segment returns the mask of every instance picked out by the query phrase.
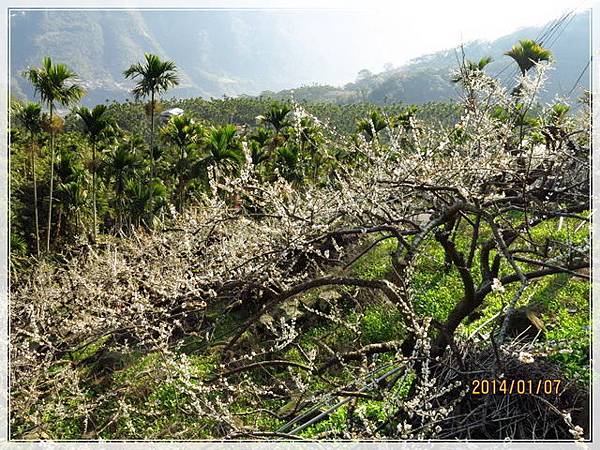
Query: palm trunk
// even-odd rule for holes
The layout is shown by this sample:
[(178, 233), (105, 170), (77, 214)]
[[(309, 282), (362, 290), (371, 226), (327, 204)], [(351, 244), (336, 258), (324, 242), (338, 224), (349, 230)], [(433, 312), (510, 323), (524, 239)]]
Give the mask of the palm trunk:
[(97, 222), (97, 216), (96, 193), (96, 143), (94, 142), (92, 147), (93, 153), (93, 162), (92, 173), (93, 181), (92, 185), (93, 205), (93, 231), (92, 235), (94, 244), (96, 242)]
[(36, 240), (36, 244), (37, 256), (40, 257), (40, 246), (39, 223), (38, 210), (37, 187), (36, 169), (35, 154), (35, 149), (32, 135), (31, 144), (31, 160), (33, 180), (34, 202), (35, 226)]
[(54, 104), (50, 103), (50, 136), (51, 156), (50, 167), (51, 165), (50, 182), (49, 201), (48, 216), (47, 239), (46, 251), (49, 252), (50, 250), (51, 226), (52, 224), (52, 211), (53, 199), (54, 177), (54, 162), (55, 156), (54, 139), (53, 116), (53, 105)]
[(55, 233), (55, 240), (58, 240), (61, 230), (62, 220), (63, 212), (62, 208), (59, 208), (58, 213), (56, 228)]
[[(152, 165), (151, 170), (152, 179), (154, 179), (156, 175), (156, 166), (154, 150), (154, 106), (155, 108), (154, 99), (154, 90), (152, 90), (151, 95), (151, 138), (150, 142), (151, 152)], [(152, 201), (152, 193), (150, 193), (150, 201)]]
[[(183, 210), (184, 206), (185, 191), (184, 186), (183, 173), (181, 169), (179, 173), (178, 188), (177, 186), (179, 201), (179, 209), (180, 213)], [(180, 168), (184, 167), (183, 166), (184, 154), (184, 149), (182, 146), (180, 149)]]
[(122, 193), (120, 189), (119, 189), (117, 193), (117, 208), (118, 212), (117, 225), (117, 234), (122, 231), (123, 225), (123, 208)]
[(155, 171), (155, 166), (154, 143), (154, 106), (155, 108), (154, 101), (154, 91), (152, 91), (151, 94), (151, 130), (150, 143), (152, 170), (152, 179), (153, 177), (154, 179), (156, 170)]

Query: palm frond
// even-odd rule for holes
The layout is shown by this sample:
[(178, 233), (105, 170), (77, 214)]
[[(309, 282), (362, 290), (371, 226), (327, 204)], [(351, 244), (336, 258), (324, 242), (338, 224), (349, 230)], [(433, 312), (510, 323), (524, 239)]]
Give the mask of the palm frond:
[(64, 106), (68, 106), (80, 100), (85, 94), (85, 89), (77, 83), (79, 82), (77, 75), (63, 64), (53, 64), (50, 57), (44, 57), (41, 68), (30, 68), (23, 72), (23, 76), (30, 81), (34, 88), (35, 94), (40, 96), (41, 100), (49, 106), (57, 102)]
[(136, 63), (132, 65), (122, 73), (126, 78), (135, 80), (139, 79), (132, 92), (136, 99), (147, 96), (153, 93), (158, 94), (164, 92), (170, 88), (178, 85), (180, 81), (177, 75), (177, 69), (174, 61), (163, 61), (156, 55), (147, 53), (144, 55), (145, 61)]
[(511, 57), (518, 65), (523, 75), (538, 63), (545, 61), (550, 61), (552, 58), (552, 54), (550, 50), (544, 48), (533, 40), (525, 39), (527, 40), (520, 40), (518, 44), (514, 45), (509, 51), (505, 52), (505, 55)]

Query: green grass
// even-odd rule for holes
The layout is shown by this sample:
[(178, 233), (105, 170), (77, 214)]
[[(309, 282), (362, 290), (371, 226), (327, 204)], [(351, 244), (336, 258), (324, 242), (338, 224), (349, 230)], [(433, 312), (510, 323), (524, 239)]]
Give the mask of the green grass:
[[(156, 434), (165, 430), (176, 431), (185, 427), (195, 436), (209, 438), (218, 434), (218, 424), (195, 420), (183, 412), (191, 400), (181, 388), (177, 375), (160, 383), (145, 374), (161, 370), (161, 355), (157, 353), (144, 354), (133, 352), (122, 357), (124, 368), (111, 373), (109, 383), (101, 389), (116, 390), (127, 387), (128, 395), (123, 399), (138, 411), (122, 417), (101, 434), (104, 439)], [(567, 274), (559, 274), (533, 281), (517, 305), (536, 304), (543, 305), (540, 317), (546, 328), (545, 338), (548, 343), (557, 342), (569, 351), (551, 354), (550, 358), (559, 363), (569, 379), (576, 377), (585, 382), (589, 380), (589, 355), (590, 321), (589, 302), (590, 284)], [(378, 294), (370, 293), (360, 297), (360, 309), (342, 300), (338, 304), (346, 320), (357, 325), (359, 333), (321, 318), (305, 330), (298, 342), (306, 352), (316, 348), (325, 357), (316, 341), (320, 341), (339, 352), (367, 344), (403, 339), (402, 313)], [(463, 295), (463, 284), (456, 269), (444, 270), (444, 252), (438, 242), (431, 238), (424, 242), (422, 250), (415, 261), (415, 269), (412, 281), (414, 305), (418, 315), (429, 315), (443, 322)], [(385, 401), (357, 399), (353, 406), (343, 405), (326, 418), (302, 431), (301, 436), (309, 438), (328, 432), (335, 436), (341, 436), (358, 412), (377, 423), (382, 423), (388, 419)], [(50, 438), (65, 439), (80, 438), (84, 428), (83, 418), (77, 411), (77, 401), (58, 398), (42, 417)], [(390, 239), (377, 244), (351, 267), (351, 275), (365, 279), (384, 279), (391, 271), (391, 255), (396, 249), (396, 240)], [(578, 227), (581, 221), (567, 218), (559, 231), (555, 220), (532, 229), (531, 238), (538, 242), (555, 239), (580, 245), (589, 239), (587, 226)], [(264, 412), (250, 413), (257, 407), (251, 398), (240, 396), (230, 407), (242, 425), (265, 431), (273, 431), (286, 422)], [(456, 333), (464, 337), (502, 310), (519, 286), (515, 283), (506, 287), (505, 293), (491, 293), (486, 297), (478, 319), (460, 326)], [(216, 372), (218, 361), (218, 354), (199, 355), (202, 344), (191, 340), (182, 346), (194, 376), (205, 379)], [(214, 336), (226, 340), (239, 323), (239, 318), (229, 314), (217, 316)], [(71, 354), (73, 361), (81, 361), (92, 356), (106, 344), (107, 338), (102, 338)], [(410, 376), (397, 384), (390, 396), (403, 399), (415, 378)], [(351, 383), (353, 379), (350, 371), (334, 369), (329, 375), (338, 384)], [(320, 289), (305, 294), (303, 301), (315, 308), (324, 305)], [(291, 401), (279, 399), (260, 406), (276, 412), (294, 407)], [(313, 379), (308, 382), (310, 392), (327, 392), (332, 387), (321, 379)], [(289, 347), (282, 358), (306, 364), (305, 358), (297, 348)], [(99, 414), (105, 420), (109, 420), (118, 404), (109, 402)], [(458, 235), (457, 246), (462, 253), (468, 253), (468, 235)], [(477, 251), (471, 272), (476, 283), (480, 281)], [(271, 373), (282, 382), (289, 381), (288, 371), (275, 372)], [(392, 352), (377, 356), (380, 363), (392, 357)], [(501, 275), (511, 270), (505, 261), (501, 267)], [(58, 363), (52, 370), (61, 371), (68, 367)], [(249, 372), (251, 378), (258, 380), (263, 375)], [(340, 294), (349, 293), (345, 288), (333, 288)], [(482, 229), (483, 239), (489, 238), (489, 230)], [(524, 270), (531, 270), (535, 267), (519, 263)], [(72, 411), (71, 418), (64, 418), (64, 411)], [(491, 322), (482, 331), (491, 332)], [(282, 309), (276, 314), (286, 314)], [(250, 333), (247, 339), (255, 339)]]
[(300, 433), (300, 436), (307, 438), (312, 438), (324, 432), (337, 433), (343, 432), (347, 428), (348, 414), (348, 405), (343, 405), (328, 415), (327, 419), (320, 421), (315, 424), (310, 426)]
[[(391, 254), (397, 249), (397, 244), (395, 239), (387, 239), (377, 244), (352, 265), (352, 274), (357, 277), (370, 280), (382, 279), (391, 271)], [(373, 240), (381, 236), (374, 235)]]
[(457, 271), (453, 266), (447, 273), (444, 269), (444, 252), (440, 245), (432, 238), (424, 242), (421, 254), (416, 260), (412, 283), (414, 291), (414, 306), (417, 314), (431, 316), (443, 322), (452, 309), (463, 297), (463, 284)]
[(79, 362), (94, 355), (109, 339), (110, 337), (109, 335), (105, 335), (92, 342), (86, 346), (78, 350), (71, 353), (70, 355), (73, 361)]
[[(540, 318), (546, 328), (545, 338), (547, 342), (556, 342), (563, 347), (567, 344), (567, 352), (551, 354), (550, 358), (560, 364), (568, 378), (578, 377), (586, 383), (589, 379), (589, 346), (591, 322), (589, 298), (590, 294), (590, 283), (567, 274), (557, 274), (532, 281), (516, 307), (532, 304), (542, 305), (542, 312)], [(585, 244), (589, 239), (589, 227), (577, 219), (569, 218), (564, 220), (561, 229), (557, 218), (543, 223), (531, 229), (531, 239), (539, 243), (555, 240), (575, 245)], [(461, 327), (460, 332), (467, 335), (503, 309), (515, 293), (517, 284), (506, 286), (506, 293), (490, 293), (485, 299), (480, 318), (472, 323)], [(536, 266), (519, 263), (523, 270), (537, 270)], [(489, 324), (482, 332), (489, 332), (492, 324)], [(507, 264), (503, 263), (501, 273), (507, 269)]]
[[(339, 434), (347, 429), (349, 421), (352, 417), (360, 415), (380, 424), (391, 418), (390, 413), (393, 413), (393, 408), (388, 410), (388, 403), (379, 400), (357, 399), (353, 408), (346, 404), (341, 406), (334, 411), (326, 418), (306, 428), (300, 435), (307, 438), (313, 438), (324, 432)], [(388, 401), (392, 395), (394, 399), (402, 399), (406, 397), (415, 378), (414, 373), (409, 373), (408, 375), (397, 381), (391, 391), (387, 393)]]
[(540, 282), (538, 288), (532, 297), (533, 301), (542, 302), (548, 310), (541, 316), (547, 329), (546, 338), (550, 341), (558, 342), (560, 346), (565, 347), (569, 353), (556, 353), (550, 358), (560, 363), (569, 377), (579, 376), (584, 382), (589, 381), (589, 346), (591, 334), (589, 302), (590, 287), (588, 282), (571, 278), (565, 274), (560, 274)]
[(361, 338), (363, 344), (368, 344), (393, 340), (398, 340), (402, 338), (404, 329), (402, 325), (403, 319), (401, 312), (393, 305), (384, 304), (369, 305), (360, 321)]

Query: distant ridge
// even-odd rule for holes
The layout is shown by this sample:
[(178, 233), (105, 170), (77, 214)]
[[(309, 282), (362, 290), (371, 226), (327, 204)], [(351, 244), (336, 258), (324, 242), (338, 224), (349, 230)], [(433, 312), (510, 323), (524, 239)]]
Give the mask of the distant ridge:
[[(131, 84), (123, 79), (122, 72), (128, 65), (141, 59), (145, 51), (176, 61), (183, 83), (168, 94), (177, 97), (256, 95), (264, 91), (269, 95), (281, 98), (289, 98), (294, 87), (294, 98), (346, 103), (359, 101), (419, 103), (452, 99), (456, 96), (456, 87), (449, 82), (450, 72), (457, 64), (455, 51), (446, 50), (423, 56), (403, 66), (376, 74), (362, 73), (360, 79), (344, 86), (327, 86), (314, 84), (334, 77), (339, 67), (352, 63), (352, 43), (348, 44), (347, 52), (338, 52), (326, 57), (319, 48), (302, 48), (293, 34), (283, 27), (282, 18), (274, 14), (259, 13), (172, 11), (162, 14), (149, 11), (60, 11), (11, 11), (11, 95), (20, 98), (32, 98), (32, 89), (20, 74), (26, 67), (39, 64), (45, 55), (66, 64), (78, 73), (88, 93), (83, 102), (89, 104), (128, 98)], [(547, 101), (558, 95), (568, 95), (578, 78), (580, 87), (588, 87), (588, 72), (582, 72), (589, 59), (589, 13), (581, 13), (570, 18), (548, 43), (557, 60), (543, 95)], [(490, 42), (477, 41), (464, 45), (467, 58), (476, 59), (489, 54), (495, 61), (487, 68), (491, 74), (497, 73), (512, 62), (502, 54), (519, 39), (536, 38), (545, 27), (530, 27)], [(505, 70), (502, 75), (509, 83), (512, 70)], [(570, 94), (575, 97), (581, 90), (576, 88)], [(299, 27), (303, 19), (299, 16), (297, 23)], [(327, 59), (328, 64), (316, 64)]]
[[(485, 56), (492, 56), (493, 62), (485, 68), (487, 73), (498, 77), (508, 86), (512, 85), (517, 74), (516, 63), (503, 54), (520, 39), (535, 39), (545, 33), (549, 39), (543, 44), (552, 51), (555, 60), (540, 98), (546, 102), (552, 101), (556, 96), (573, 99), (581, 95), (583, 89), (590, 89), (590, 18), (587, 12), (574, 15), (561, 27), (552, 28), (552, 22), (543, 27), (531, 27), (522, 29), (493, 41), (476, 41), (463, 45), (466, 59), (477, 60)], [(421, 103), (432, 101), (444, 101), (457, 97), (457, 87), (450, 82), (450, 73), (456, 68), (461, 57), (459, 48), (441, 51), (418, 58), (401, 67), (375, 74), (360, 77), (356, 82), (346, 84), (343, 88), (330, 86), (305, 86), (295, 89), (264, 93), (277, 98), (283, 99), (292, 97), (297, 100), (322, 100), (342, 103), (365, 101), (381, 104), (394, 102)]]

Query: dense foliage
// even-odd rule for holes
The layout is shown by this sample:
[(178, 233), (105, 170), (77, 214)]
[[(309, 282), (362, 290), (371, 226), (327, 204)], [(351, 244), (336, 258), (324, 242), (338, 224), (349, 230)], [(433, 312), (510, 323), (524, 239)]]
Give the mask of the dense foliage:
[[(474, 438), (580, 439), (590, 431), (586, 414), (589, 373), (589, 105), (533, 105), (544, 78), (544, 65), (529, 66), (511, 93), (484, 71), (485, 64), (463, 64), (455, 75), (465, 95), (457, 105), (371, 107), (366, 104), (342, 106), (320, 103), (289, 103), (250, 98), (119, 104), (73, 112), (56, 129), (56, 204), (50, 223), (30, 220), (47, 203), (51, 170), (48, 126), (43, 112), (30, 105), (15, 105), (11, 144), (11, 436), (24, 439), (387, 439)], [(476, 396), (470, 390), (473, 379), (527, 379), (560, 379), (562, 390), (547, 394)], [(150, 147), (153, 115), (178, 105), (185, 113), (157, 120), (156, 145)], [(51, 251), (36, 255), (38, 235), (52, 229)]]

